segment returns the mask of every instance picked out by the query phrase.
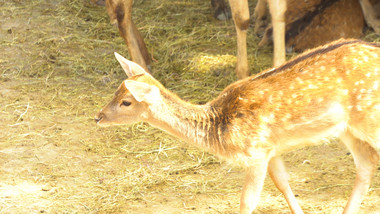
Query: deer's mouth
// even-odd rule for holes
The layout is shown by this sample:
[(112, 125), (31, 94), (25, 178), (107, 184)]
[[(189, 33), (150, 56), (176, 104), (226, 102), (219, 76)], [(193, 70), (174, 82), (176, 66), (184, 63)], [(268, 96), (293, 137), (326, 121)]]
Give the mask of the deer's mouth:
[(99, 114), (95, 115), (94, 120), (98, 126), (103, 126), (101, 127), (109, 126), (109, 124), (104, 121), (104, 115), (101, 113), (97, 113)]

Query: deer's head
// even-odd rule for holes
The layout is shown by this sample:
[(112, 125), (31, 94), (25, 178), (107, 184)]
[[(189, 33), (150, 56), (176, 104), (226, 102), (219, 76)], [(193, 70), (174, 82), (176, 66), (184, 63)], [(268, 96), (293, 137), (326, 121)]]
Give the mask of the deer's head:
[(161, 84), (157, 81), (139, 65), (126, 59), (117, 53), (114, 54), (129, 78), (123, 81), (117, 90), (112, 100), (96, 114), (95, 119), (96, 123), (101, 126), (128, 124), (136, 122), (148, 120), (150, 115), (149, 106), (157, 102), (157, 99), (160, 99), (160, 88)]

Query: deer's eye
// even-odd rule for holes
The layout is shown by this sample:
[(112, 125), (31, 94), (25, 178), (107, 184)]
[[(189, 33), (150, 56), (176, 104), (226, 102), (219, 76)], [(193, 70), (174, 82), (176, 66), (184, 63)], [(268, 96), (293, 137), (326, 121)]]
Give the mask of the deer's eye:
[(131, 104), (131, 102), (127, 101), (122, 101), (122, 104), (120, 105), (126, 106), (130, 106)]

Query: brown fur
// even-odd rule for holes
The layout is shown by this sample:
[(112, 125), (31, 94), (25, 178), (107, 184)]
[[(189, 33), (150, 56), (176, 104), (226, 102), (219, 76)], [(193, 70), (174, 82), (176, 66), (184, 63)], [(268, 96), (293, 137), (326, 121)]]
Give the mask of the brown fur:
[(321, 138), (335, 136), (339, 137), (353, 155), (357, 170), (357, 177), (352, 194), (343, 213), (356, 213), (366, 193), (379, 158), (377, 150), (380, 150), (380, 127), (378, 122), (380, 118), (380, 44), (368, 43), (357, 40), (340, 40), (309, 51), (281, 66), (231, 84), (215, 99), (204, 105), (195, 105), (184, 101), (166, 89), (143, 69), (116, 54), (116, 56), (129, 77), (119, 88), (113, 100), (95, 116), (95, 120), (99, 125), (118, 124), (128, 124), (139, 121), (145, 121), (186, 141), (194, 144), (230, 161), (246, 167), (247, 175), (241, 198), (240, 213), (249, 214), (256, 208), (267, 171), (274, 183), (284, 195), (293, 213), (302, 213), (289, 185), (286, 170), (280, 157), (282, 153), (294, 150), (301, 147), (320, 143)]
[(303, 30), (293, 37), (287, 39), (287, 48), (293, 47), (295, 51), (301, 51), (319, 46), (330, 42), (340, 38), (360, 38), (363, 34), (363, 29), (365, 25), (363, 14), (358, 1), (356, 0), (339, 0), (326, 9), (321, 13), (314, 17), (310, 23)]
[[(301, 51), (319, 46), (340, 38), (358, 38), (362, 36), (365, 24), (363, 14), (358, 0), (318, 0), (310, 1), (288, 0), (288, 8), (285, 14), (286, 22), (286, 46), (287, 50)], [(267, 27), (265, 35), (260, 43), (261, 46), (268, 43), (272, 35), (272, 27)]]

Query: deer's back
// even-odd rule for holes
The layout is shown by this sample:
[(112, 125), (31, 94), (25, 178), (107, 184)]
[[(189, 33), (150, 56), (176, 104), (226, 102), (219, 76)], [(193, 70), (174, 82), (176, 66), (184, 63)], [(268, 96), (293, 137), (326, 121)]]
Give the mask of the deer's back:
[(217, 99), (210, 103), (225, 117), (224, 124), (226, 132), (226, 138), (236, 141), (240, 138), (245, 140), (248, 148), (254, 142), (267, 142), (264, 147), (271, 146), (280, 140), (294, 142), (289, 147), (296, 146), (297, 142), (308, 140), (312, 141), (335, 134), (347, 128), (355, 130), (359, 134), (367, 138), (380, 140), (380, 129), (377, 121), (380, 121), (380, 88), (379, 84), (380, 76), (379, 64), (380, 48), (378, 44), (371, 44), (356, 40), (341, 40), (336, 43), (321, 47), (305, 53), (274, 70), (267, 71), (252, 77), (236, 82), (225, 89)]

